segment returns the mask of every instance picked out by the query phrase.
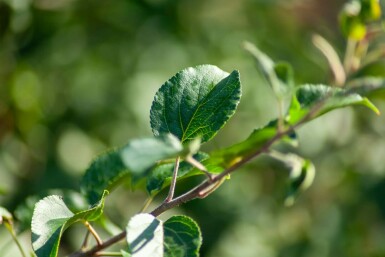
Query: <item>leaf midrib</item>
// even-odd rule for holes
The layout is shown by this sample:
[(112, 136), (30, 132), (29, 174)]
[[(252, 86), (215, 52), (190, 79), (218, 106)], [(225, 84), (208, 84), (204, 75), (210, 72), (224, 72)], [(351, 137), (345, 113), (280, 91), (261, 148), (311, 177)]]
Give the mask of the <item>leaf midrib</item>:
[[(210, 101), (209, 97), (211, 97), (211, 94), (213, 91), (223, 79), (228, 79), (228, 80), (224, 86), (220, 90), (213, 98), (214, 98), (219, 94), (226, 88), (230, 81), (229, 77), (231, 74), (228, 75), (228, 76), (224, 78), (214, 85), (198, 105), (191, 118), (189, 121), (187, 126), (185, 130), (183, 130), (183, 125), (181, 121), (180, 109), (181, 103), (180, 101), (179, 106), (179, 117), (180, 123), (182, 130), (183, 133), (181, 141), (182, 143), (186, 140), (187, 140), (185, 131), (188, 131), (196, 114), (199, 112), (200, 108)], [(190, 135), (194, 133), (201, 128), (198, 128), (188, 135)], [(221, 101), (227, 100), (230, 97), (228, 97), (225, 99)], [(200, 86), (199, 89), (200, 90), (202, 86)], [(212, 115), (208, 116), (211, 117)], [(181, 100), (182, 102), (182, 97)]]

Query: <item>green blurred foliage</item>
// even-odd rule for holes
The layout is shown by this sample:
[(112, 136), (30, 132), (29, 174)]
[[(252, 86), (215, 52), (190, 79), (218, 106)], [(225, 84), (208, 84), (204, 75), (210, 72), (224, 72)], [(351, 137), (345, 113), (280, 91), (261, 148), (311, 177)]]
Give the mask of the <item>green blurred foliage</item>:
[[(297, 82), (326, 83), (330, 78), (326, 61), (311, 44), (311, 35), (315, 32), (323, 35), (335, 45), (341, 54), (344, 50), (344, 40), (338, 29), (338, 13), (344, 4), (344, 0), (273, 0), (178, 0), (117, 0), (113, 1), (89, 0), (0, 0), (0, 204), (12, 211), (30, 196), (53, 188), (79, 189), (80, 179), (90, 161), (99, 153), (110, 147), (122, 145), (136, 136), (150, 136), (149, 112), (153, 96), (162, 83), (178, 71), (186, 67), (206, 63), (214, 64), (227, 71), (239, 69), (243, 85), (243, 96), (238, 110), (234, 117), (210, 144), (205, 145), (205, 149), (216, 149), (244, 139), (256, 127), (263, 125), (277, 114), (273, 95), (266, 82), (255, 69), (253, 61), (242, 49), (241, 42), (247, 40), (255, 43), (275, 60), (283, 60), (293, 64)], [(315, 256), (385, 256), (385, 141), (385, 116), (378, 117), (362, 108), (340, 110), (325, 116), (300, 129), (300, 154), (314, 161), (317, 171), (314, 185), (290, 208), (283, 205), (288, 174), (284, 167), (268, 159), (262, 158), (249, 164), (213, 195), (202, 201), (197, 200), (170, 212), (190, 214), (201, 225), (203, 236), (202, 257), (262, 256), (266, 257)], [(146, 197), (145, 193), (118, 190), (106, 200), (106, 213), (123, 228), (130, 217), (138, 211)], [(75, 227), (64, 234), (63, 254), (78, 247), (84, 233)], [(6, 233), (0, 227), (0, 251), (4, 257), (18, 255), (9, 244)], [(194, 183), (195, 178), (176, 186), (180, 193)], [(374, 101), (385, 113), (384, 98)], [(22, 241), (29, 247), (28, 237), (23, 234)]]

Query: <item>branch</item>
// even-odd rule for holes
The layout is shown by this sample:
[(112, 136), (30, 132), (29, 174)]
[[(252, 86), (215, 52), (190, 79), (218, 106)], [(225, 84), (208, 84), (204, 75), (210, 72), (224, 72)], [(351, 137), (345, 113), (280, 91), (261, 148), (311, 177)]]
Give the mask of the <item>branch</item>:
[[(164, 202), (151, 212), (149, 213), (156, 217), (168, 210), (187, 202), (197, 198), (203, 198), (212, 193), (223, 180), (230, 174), (251, 160), (268, 151), (269, 149), (274, 143), (293, 131), (304, 123), (315, 117), (318, 111), (323, 105), (325, 101), (321, 101), (313, 107), (303, 118), (294, 125), (282, 131), (278, 131), (276, 135), (267, 142), (260, 148), (253, 153), (245, 157), (219, 174), (209, 179), (207, 179), (197, 186), (189, 191), (180, 196), (175, 198), (168, 202)], [(68, 257), (86, 257), (95, 256), (96, 253), (122, 240), (126, 237), (126, 231), (122, 231), (122, 232), (99, 245), (95, 246), (89, 250), (84, 252), (76, 252)]]

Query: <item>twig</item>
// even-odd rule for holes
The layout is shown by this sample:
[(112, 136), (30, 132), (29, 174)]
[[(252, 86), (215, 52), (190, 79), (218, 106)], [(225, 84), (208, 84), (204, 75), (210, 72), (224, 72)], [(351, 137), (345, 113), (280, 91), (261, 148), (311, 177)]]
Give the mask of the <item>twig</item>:
[(97, 245), (102, 245), (103, 243), (103, 242), (97, 233), (88, 221), (85, 221), (84, 224), (87, 228), (90, 233), (92, 234), (95, 239), (97, 243)]
[(148, 207), (151, 203), (153, 199), (152, 195), (151, 197), (150, 195), (146, 200), (143, 206), (139, 212), (139, 213), (143, 213)]
[(91, 231), (87, 230), (84, 240), (82, 244), (81, 249), (84, 249), (85, 250), (88, 246), (90, 232)]
[(213, 174), (209, 173), (209, 172), (205, 166), (201, 163), (195, 159), (190, 155), (186, 157), (185, 160), (186, 161), (193, 166), (203, 172), (204, 172), (207, 177), (211, 180), (213, 180)]
[(4, 224), (7, 229), (11, 235), (18, 248), (20, 252), (23, 257), (26, 257), (26, 255), (20, 242), (17, 237), (13, 226), (12, 221), (5, 221)]
[(167, 198), (166, 197), (165, 202), (169, 202), (173, 199), (174, 195), (175, 188), (177, 179), (178, 169), (179, 169), (180, 157), (178, 156), (175, 161), (175, 165), (174, 167), (172, 180), (170, 186), (169, 192)]

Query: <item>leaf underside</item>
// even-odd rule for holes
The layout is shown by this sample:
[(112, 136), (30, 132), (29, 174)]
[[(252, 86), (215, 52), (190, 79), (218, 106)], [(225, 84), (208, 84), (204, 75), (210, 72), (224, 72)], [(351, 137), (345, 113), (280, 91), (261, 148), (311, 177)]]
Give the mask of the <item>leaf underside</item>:
[(65, 229), (74, 223), (82, 220), (85, 221), (90, 221), (98, 219), (103, 212), (104, 204), (104, 199), (108, 192), (105, 192), (98, 204), (87, 210), (78, 212), (76, 214), (71, 211), (64, 202), (61, 196), (53, 195), (44, 198), (36, 204), (32, 219), (32, 246), (35, 252), (38, 257), (56, 257), (58, 253), (58, 249), (61, 237)]
[(153, 216), (149, 214), (142, 213), (136, 215), (130, 219), (126, 229), (127, 234), (126, 239), (129, 246), (129, 251), (132, 257), (163, 257), (163, 231), (162, 222)]

